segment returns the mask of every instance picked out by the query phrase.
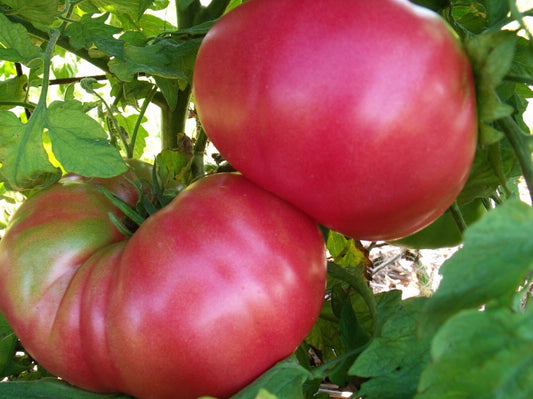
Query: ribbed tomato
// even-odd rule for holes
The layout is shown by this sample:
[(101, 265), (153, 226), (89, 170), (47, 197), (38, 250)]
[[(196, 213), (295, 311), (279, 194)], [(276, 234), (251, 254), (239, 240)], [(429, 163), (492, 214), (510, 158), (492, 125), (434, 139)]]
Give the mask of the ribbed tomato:
[(121, 221), (125, 217), (97, 187), (102, 184), (133, 205), (137, 192), (123, 176), (109, 180), (93, 180), (70, 177), (27, 200), (17, 211), (0, 243), (0, 310), (30, 354), (49, 371), (84, 389), (102, 392), (120, 391), (142, 398), (193, 399), (205, 394), (225, 398), (242, 388), (275, 363), (293, 352), (314, 324), (321, 308), (325, 288), (326, 270), (324, 241), (317, 224), (301, 211), (237, 174), (218, 174), (203, 179), (183, 191), (168, 205), (148, 218), (130, 238), (123, 236), (111, 221), (109, 213)]

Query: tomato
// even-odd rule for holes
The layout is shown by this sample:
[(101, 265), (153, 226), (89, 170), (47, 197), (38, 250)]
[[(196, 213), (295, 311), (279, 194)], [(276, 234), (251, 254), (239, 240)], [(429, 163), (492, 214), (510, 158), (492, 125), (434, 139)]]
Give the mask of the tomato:
[(388, 240), (406, 236), (430, 224), (450, 206), (467, 179), (475, 151), (477, 130), (475, 92), (470, 64), (456, 36), (436, 13), (403, 0), (250, 0), (222, 17), (207, 34), (199, 50), (193, 78), (194, 96), (199, 117), (208, 136), (226, 160), (249, 179), (293, 204), (327, 227), (357, 239)]
[[(204, 395), (227, 397), (242, 388), (275, 363), (294, 351), (317, 319), (324, 296), (326, 273), (324, 240), (316, 223), (301, 211), (237, 174), (219, 174), (204, 178), (181, 192), (171, 203), (148, 218), (129, 239), (119, 232), (109, 218), (109, 212), (121, 221), (124, 216), (102, 193), (94, 179), (69, 178), (30, 198), (19, 208), (0, 242), (0, 309), (29, 353), (47, 370), (80, 387), (97, 392), (119, 391), (141, 398), (194, 398)], [(120, 176), (105, 182), (107, 187), (115, 187), (116, 195), (134, 201), (129, 195), (137, 191)]]
[[(463, 242), (463, 236), (458, 227), (450, 211), (447, 211), (431, 224), (423, 229), (414, 234), (395, 241), (391, 241), (390, 244), (413, 249), (432, 249), (457, 246)], [(466, 224), (468, 226), (480, 219), (486, 213), (486, 209), (481, 199), (477, 199), (469, 203), (459, 207)]]

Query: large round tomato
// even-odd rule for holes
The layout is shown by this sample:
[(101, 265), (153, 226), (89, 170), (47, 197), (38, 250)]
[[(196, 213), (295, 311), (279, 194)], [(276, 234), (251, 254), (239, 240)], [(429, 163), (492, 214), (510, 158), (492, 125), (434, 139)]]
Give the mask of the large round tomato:
[(194, 73), (194, 95), (199, 116), (208, 136), (230, 164), (253, 181), (292, 203), (326, 226), (357, 239), (378, 240), (400, 238), (421, 229), (442, 214), (451, 204), (465, 183), (475, 151), (477, 129), (474, 86), (469, 62), (453, 32), (437, 14), (403, 0), (250, 0), (222, 17), (208, 33), (199, 50)]
[[(180, 193), (173, 202), (147, 219), (129, 240), (119, 232), (109, 218), (109, 212), (120, 220), (123, 216), (90, 180), (70, 178), (30, 198), (19, 208), (0, 243), (0, 309), (29, 353), (49, 371), (80, 387), (99, 392), (121, 391), (142, 398), (188, 399), (204, 395), (226, 398), (247, 384), (275, 363), (293, 352), (314, 324), (321, 308), (325, 286), (326, 264), (323, 238), (315, 222), (296, 208), (236, 174), (218, 174), (201, 180)], [(117, 190), (117, 195), (132, 202), (131, 194), (136, 192), (122, 177), (106, 182), (106, 186)]]

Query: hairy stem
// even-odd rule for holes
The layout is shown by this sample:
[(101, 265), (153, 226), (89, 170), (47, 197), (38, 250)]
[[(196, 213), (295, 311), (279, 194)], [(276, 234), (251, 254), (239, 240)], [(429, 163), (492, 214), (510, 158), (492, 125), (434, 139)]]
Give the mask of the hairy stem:
[(151, 91), (144, 100), (142, 105), (133, 130), (129, 144), (126, 148), (127, 158), (132, 158), (133, 156), (138, 132), (143, 118), (148, 106), (152, 100), (157, 91), (157, 86), (154, 86)]
[(198, 135), (194, 146), (192, 167), (193, 179), (194, 179), (204, 176), (204, 154), (207, 143), (207, 136), (204, 130), (199, 125), (198, 130)]
[(466, 230), (467, 226), (462, 213), (457, 203), (457, 201), (453, 201), (455, 202), (450, 206), (449, 210), (461, 234)]
[(516, 155), (522, 170), (523, 175), (527, 185), (532, 203), (533, 203), (533, 165), (531, 156), (531, 152), (530, 152), (526, 142), (526, 136), (511, 116), (498, 120), (498, 124), (503, 131), (510, 143)]

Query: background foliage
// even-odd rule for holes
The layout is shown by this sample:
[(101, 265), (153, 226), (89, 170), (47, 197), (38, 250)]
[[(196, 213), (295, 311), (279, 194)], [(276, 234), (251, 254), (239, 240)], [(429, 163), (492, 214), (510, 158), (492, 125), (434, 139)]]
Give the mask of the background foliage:
[[(456, 203), (465, 204), (480, 197), (491, 210), (477, 223), (466, 229), (464, 247), (441, 268), (443, 279), (434, 295), (403, 300), (398, 290), (373, 295), (368, 285), (368, 256), (361, 244), (331, 231), (325, 232), (330, 256), (327, 296), (319, 321), (293, 357), (278, 364), (233, 398), (327, 398), (327, 393), (317, 393), (322, 382), (329, 382), (369, 399), (438, 398), (533, 398), (533, 314), (530, 289), (533, 270), (533, 210), (518, 199), (517, 179), (522, 175), (530, 191), (533, 187), (532, 140), (524, 118), (533, 82), (532, 34), (526, 23), (533, 9), (520, 10), (514, 0), (418, 0), (420, 4), (439, 12), (461, 39), (471, 59), (476, 79), (480, 127), (479, 144), (471, 176)], [(195, 56), (203, 36), (219, 16), (242, 2), (238, 0), (214, 0), (206, 5), (197, 0), (71, 0), (0, 0), (0, 196), (5, 204), (14, 204), (56, 181), (65, 172), (104, 177), (125, 172), (124, 157), (157, 161), (158, 176), (169, 186), (182, 187), (205, 174), (229, 168), (222, 158), (207, 151), (207, 139), (195, 117), (190, 85)], [(120, 398), (125, 396), (93, 394), (71, 387), (49, 375), (26, 354), (4, 319), (0, 319), (0, 395), (4, 398)], [(3, 223), (10, 217), (5, 205)]]

